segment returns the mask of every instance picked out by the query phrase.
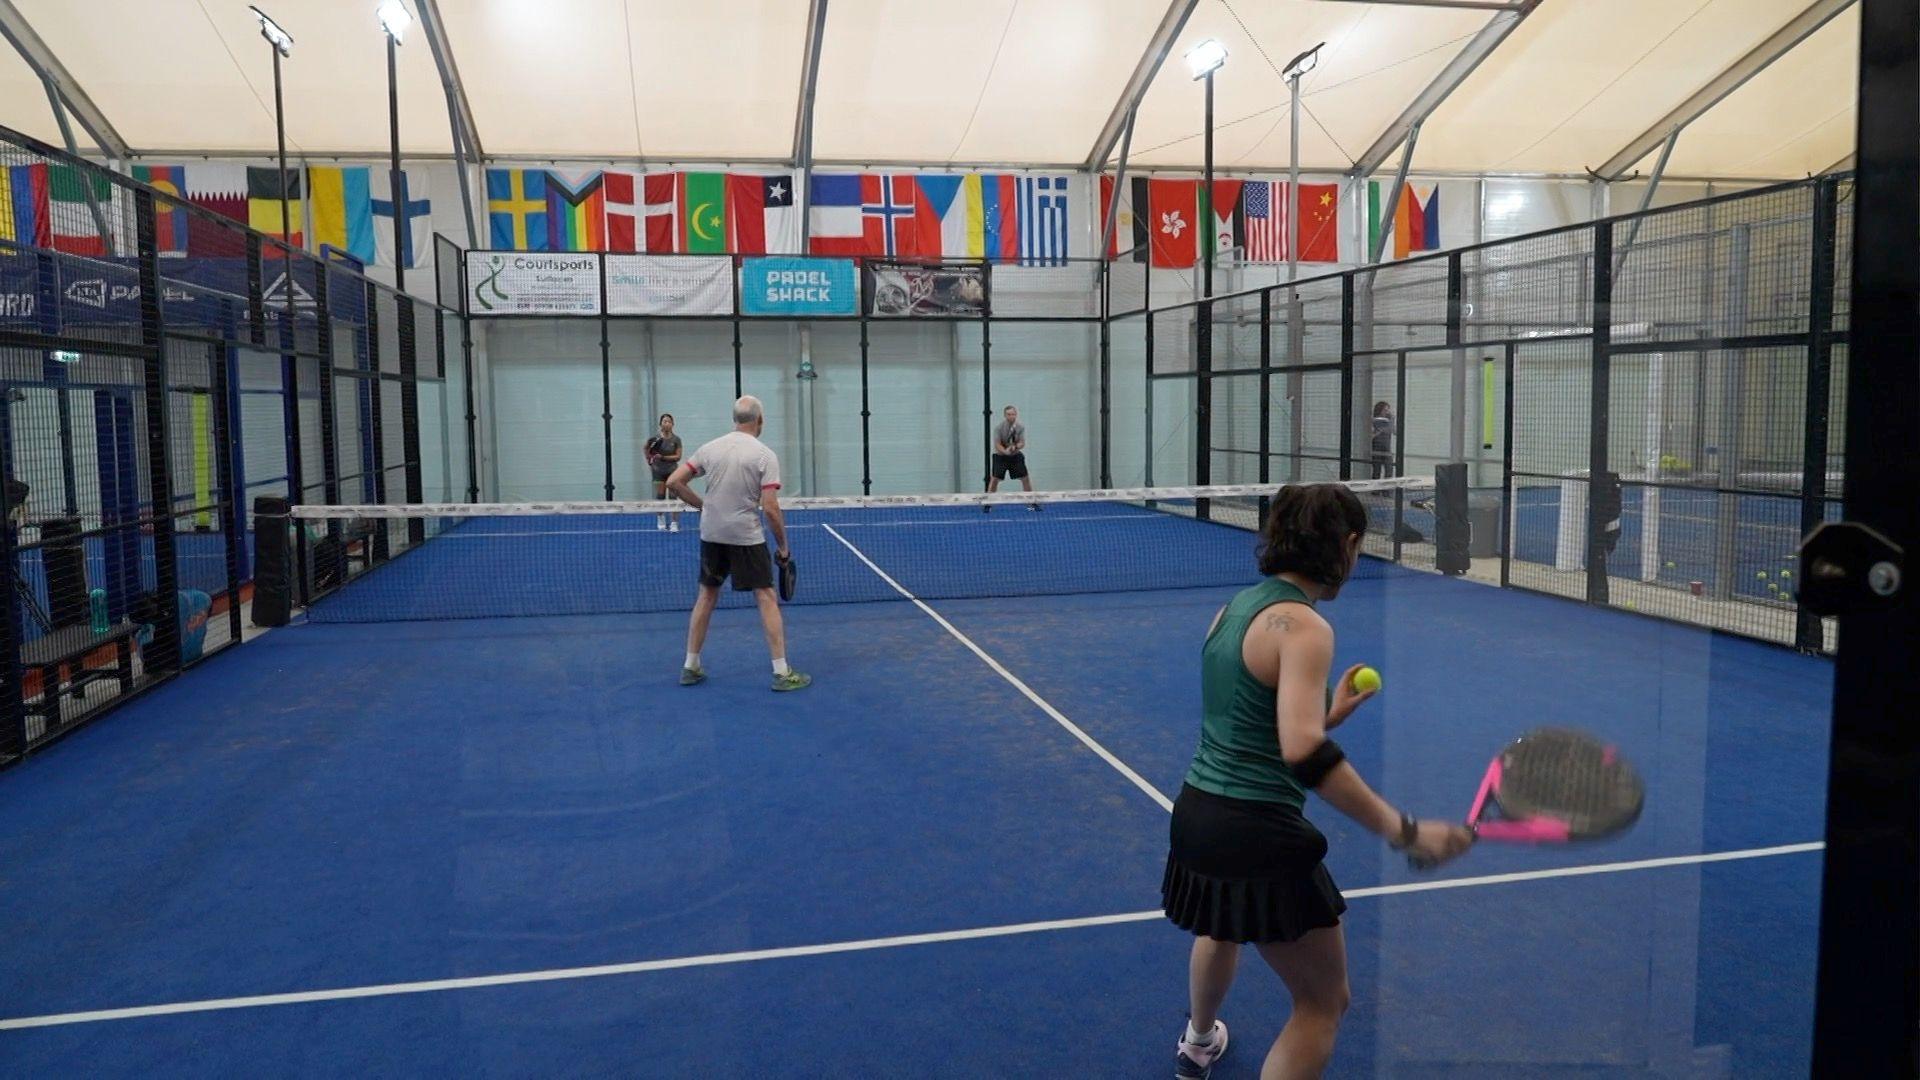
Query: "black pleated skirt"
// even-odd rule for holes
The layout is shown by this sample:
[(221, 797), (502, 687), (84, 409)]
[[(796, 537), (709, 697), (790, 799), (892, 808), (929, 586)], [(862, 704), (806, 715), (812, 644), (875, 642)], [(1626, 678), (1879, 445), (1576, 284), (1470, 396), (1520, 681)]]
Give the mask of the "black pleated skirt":
[(1296, 809), (1285, 804), (1229, 798), (1183, 785), (1174, 807), (1170, 832), (1170, 849), (1162, 886), (1163, 908), (1172, 922), (1196, 935), (1242, 943), (1288, 942), (1316, 929), (1337, 925), (1347, 906), (1323, 863), (1327, 848), (1325, 837)]

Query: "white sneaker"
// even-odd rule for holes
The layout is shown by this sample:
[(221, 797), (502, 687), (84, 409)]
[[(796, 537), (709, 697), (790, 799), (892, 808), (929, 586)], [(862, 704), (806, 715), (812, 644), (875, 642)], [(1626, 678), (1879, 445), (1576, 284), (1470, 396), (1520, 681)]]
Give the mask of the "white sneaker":
[(677, 519), (671, 521), (669, 525), (669, 531), (675, 533), (680, 532), (680, 524)]
[(1223, 1057), (1228, 1047), (1228, 1032), (1225, 1023), (1216, 1019), (1211, 1040), (1205, 1044), (1190, 1043), (1187, 1039), (1187, 1024), (1183, 1022), (1181, 1035), (1176, 1049), (1176, 1080), (1206, 1080), (1210, 1077), (1213, 1066)]

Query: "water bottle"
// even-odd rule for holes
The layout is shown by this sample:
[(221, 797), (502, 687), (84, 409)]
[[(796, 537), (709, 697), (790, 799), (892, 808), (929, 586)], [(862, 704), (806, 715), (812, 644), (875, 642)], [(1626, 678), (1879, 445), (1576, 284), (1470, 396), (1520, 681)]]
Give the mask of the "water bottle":
[(90, 593), (90, 607), (91, 629), (94, 634), (99, 635), (105, 634), (109, 629), (107, 598), (106, 590), (100, 588), (93, 588)]

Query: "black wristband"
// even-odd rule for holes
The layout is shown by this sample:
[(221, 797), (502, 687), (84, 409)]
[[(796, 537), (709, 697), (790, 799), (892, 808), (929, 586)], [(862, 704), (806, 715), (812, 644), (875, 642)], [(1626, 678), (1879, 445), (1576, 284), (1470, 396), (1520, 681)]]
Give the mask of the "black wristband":
[(1345, 760), (1344, 750), (1329, 737), (1300, 761), (1289, 766), (1295, 777), (1307, 789), (1317, 789), (1331, 771)]
[(1402, 810), (1399, 836), (1396, 842), (1391, 840), (1389, 844), (1397, 850), (1402, 850), (1412, 845), (1418, 836), (1418, 821), (1410, 814)]

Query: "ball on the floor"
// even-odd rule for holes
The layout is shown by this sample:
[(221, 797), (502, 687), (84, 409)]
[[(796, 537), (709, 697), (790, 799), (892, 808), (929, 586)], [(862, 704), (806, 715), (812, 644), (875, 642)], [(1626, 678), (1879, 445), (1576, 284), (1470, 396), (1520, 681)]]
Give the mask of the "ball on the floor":
[(1671, 570), (1677, 568), (1677, 564), (1673, 561), (1667, 561), (1663, 564), (1665, 568)]
[(1769, 583), (1767, 587), (1770, 592), (1779, 592), (1780, 586), (1776, 583)]
[(1761, 571), (1756, 573), (1756, 578), (1763, 581), (1768, 580), (1769, 576), (1767, 572)]
[(1367, 665), (1355, 672), (1351, 679), (1352, 688), (1357, 692), (1363, 693), (1380, 691), (1382, 684), (1381, 674), (1375, 669)]
[(1783, 579), (1788, 579), (1792, 577), (1791, 570), (1783, 569), (1778, 572), (1778, 576)]

